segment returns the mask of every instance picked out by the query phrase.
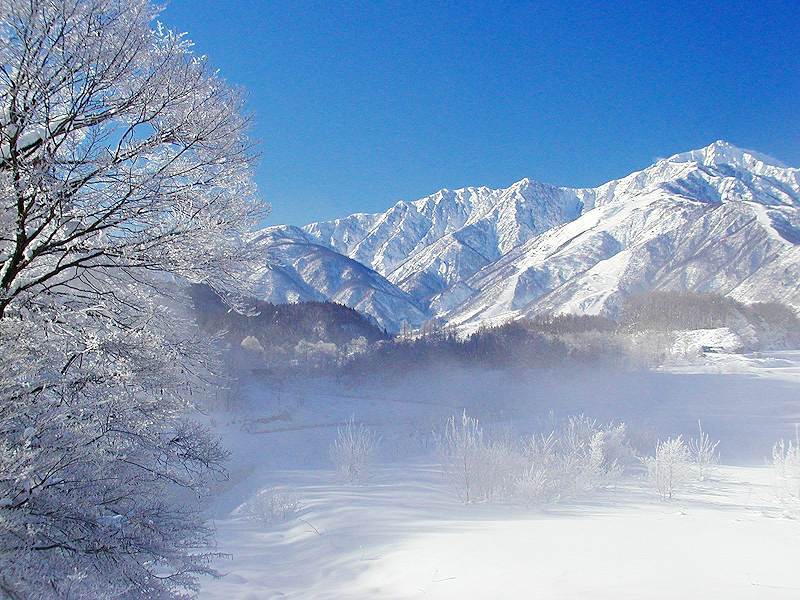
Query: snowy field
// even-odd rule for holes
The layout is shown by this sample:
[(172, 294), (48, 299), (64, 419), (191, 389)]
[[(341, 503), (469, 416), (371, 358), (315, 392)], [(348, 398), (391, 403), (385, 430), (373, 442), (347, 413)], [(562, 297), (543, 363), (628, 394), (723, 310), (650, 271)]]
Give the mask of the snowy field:
[[(794, 423), (800, 422), (800, 351), (755, 355), (714, 355), (699, 364), (668, 367), (652, 372), (465, 373), (436, 378), (419, 376), (400, 383), (375, 384), (338, 393), (336, 385), (310, 384), (277, 394), (255, 380), (246, 390), (250, 406), (237, 414), (217, 414), (213, 418), (232, 450), (231, 479), (220, 488), (213, 511), (221, 552), (231, 554), (216, 565), (225, 577), (205, 581), (200, 597), (220, 599), (313, 598), (800, 598), (800, 523), (792, 507), (779, 500), (770, 463), (772, 444), (781, 437), (794, 438)], [(509, 504), (462, 504), (435, 463), (431, 432), (462, 408), (479, 417), (486, 427), (523, 433), (541, 430), (552, 419), (582, 412), (595, 418), (627, 421), (631, 434), (645, 445), (672, 434), (693, 435), (698, 418), (713, 438), (720, 440), (721, 465), (708, 479), (691, 483), (671, 501), (662, 501), (639, 472), (627, 476), (614, 488), (538, 508)], [(352, 415), (382, 435), (380, 459), (365, 484), (355, 486), (339, 480), (326, 455), (338, 427)], [(294, 504), (283, 521), (268, 523), (246, 517), (247, 508), (263, 489)]]

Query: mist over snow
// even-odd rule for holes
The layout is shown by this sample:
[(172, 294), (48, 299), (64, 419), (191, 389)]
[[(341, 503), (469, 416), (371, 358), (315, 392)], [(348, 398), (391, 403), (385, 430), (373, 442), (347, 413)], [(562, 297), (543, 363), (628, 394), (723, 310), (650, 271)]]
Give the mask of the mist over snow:
[[(481, 369), (421, 370), (387, 381), (378, 374), (360, 384), (344, 386), (333, 380), (286, 383), (277, 389), (256, 376), (242, 385), (238, 412), (212, 416), (232, 452), (230, 481), (218, 491), (213, 510), (222, 550), (233, 554), (222, 579), (208, 581), (202, 595), (209, 598), (287, 597), (342, 598), (451, 598), (530, 597), (531, 589), (552, 598), (701, 598), (709, 590), (723, 598), (792, 598), (800, 582), (792, 563), (800, 546), (800, 524), (794, 492), (785, 492), (771, 458), (777, 439), (794, 439), (800, 379), (800, 356), (796, 351), (750, 356), (712, 353), (698, 362), (648, 370), (566, 366), (513, 372)], [(562, 430), (571, 416), (582, 414), (599, 423), (624, 423), (629, 460), (611, 475), (602, 470), (580, 488), (528, 487), (528, 496), (502, 487), (502, 473), (529, 473), (514, 466), (532, 437)], [(698, 419), (712, 440), (719, 440), (713, 467), (701, 478), (692, 464), (670, 500), (662, 499), (636, 456), (654, 455), (657, 441), (681, 435), (686, 442), (698, 437)], [(462, 415), (477, 419), (483, 442), (472, 446), (472, 500), (464, 502), (463, 483), (444, 468), (437, 440), (452, 416), (457, 424)], [(328, 449), (351, 418), (370, 430), (378, 443), (364, 478), (354, 483), (337, 472)], [(287, 497), (297, 502), (291, 513), (277, 518), (253, 518), (253, 506), (271, 505)], [(576, 477), (586, 477), (581, 461)]]

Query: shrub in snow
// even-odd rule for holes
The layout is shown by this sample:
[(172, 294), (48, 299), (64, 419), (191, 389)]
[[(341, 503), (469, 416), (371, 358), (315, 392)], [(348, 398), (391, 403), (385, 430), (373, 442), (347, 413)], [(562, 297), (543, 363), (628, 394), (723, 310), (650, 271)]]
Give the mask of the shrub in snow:
[(448, 419), (442, 432), (436, 435), (437, 450), (444, 474), (460, 499), (465, 503), (500, 500), (512, 496), (516, 477), (524, 463), (523, 457), (514, 440), (507, 434), (492, 440), (486, 435), (478, 419), (470, 416), (463, 412), (460, 417), (452, 416)]
[(258, 495), (257, 495), (245, 506), (244, 513), (248, 518), (259, 521), (266, 524), (279, 523), (285, 521), (299, 511), (301, 505), (299, 499), (291, 492), (274, 489), (262, 490)]
[(629, 346), (629, 355), (633, 357), (634, 361), (642, 366), (655, 366), (663, 364), (671, 358), (672, 354), (672, 350), (675, 344), (675, 334), (670, 331), (646, 330), (632, 332), (628, 338)]
[(691, 459), (690, 451), (680, 435), (676, 438), (669, 438), (662, 442), (657, 442), (655, 456), (645, 458), (644, 462), (648, 470), (648, 476), (651, 483), (662, 498), (667, 499), (672, 499), (677, 491), (689, 480), (691, 471), (690, 467)]
[(559, 486), (555, 475), (559, 470), (559, 459), (557, 455), (557, 440), (553, 431), (548, 435), (533, 435), (524, 448), (525, 466), (515, 479), (515, 491), (521, 501), (528, 505), (545, 503), (558, 498)]
[(475, 479), (473, 488), (476, 493), (476, 498), (489, 502), (506, 499), (514, 496), (517, 476), (525, 467), (525, 460), (523, 455), (514, 439), (508, 436), (504, 436), (498, 439), (487, 441), (486, 445), (479, 451)]
[(296, 355), (304, 360), (307, 365), (318, 367), (335, 364), (338, 356), (338, 347), (334, 343), (322, 341), (310, 341), (301, 339), (295, 347), (294, 351)]
[(439, 456), (445, 476), (464, 503), (484, 501), (517, 500), (529, 505), (554, 501), (560, 498), (593, 490), (611, 484), (632, 460), (633, 453), (625, 438), (625, 424), (602, 425), (582, 415), (570, 418), (565, 426), (546, 435), (533, 435), (523, 443), (506, 436), (492, 440), (485, 433), (478, 420), (463, 412), (460, 418), (450, 417), (437, 438)]
[(776, 484), (779, 496), (783, 499), (788, 500), (800, 500), (800, 435), (794, 442), (790, 440), (787, 444), (783, 439), (776, 443), (773, 448), (773, 466), (776, 478)]
[(617, 479), (626, 465), (632, 460), (633, 452), (626, 440), (625, 424), (615, 424), (601, 425), (595, 420), (582, 415), (569, 418), (566, 425), (559, 433), (558, 437), (560, 453), (560, 487), (563, 494), (572, 494), (587, 491), (612, 483)]
[(249, 335), (242, 339), (240, 346), (244, 349), (257, 354), (264, 354), (264, 349), (261, 343), (255, 336)]
[(337, 429), (337, 437), (331, 445), (329, 452), (330, 458), (340, 475), (352, 483), (363, 481), (367, 476), (371, 465), (374, 461), (379, 442), (378, 436), (371, 430), (361, 423), (356, 424), (352, 416), (345, 425)]
[(363, 336), (358, 336), (349, 341), (345, 347), (345, 357), (350, 358), (366, 353), (369, 347), (368, 340)]
[(486, 447), (484, 441), (484, 433), (477, 418), (469, 417), (464, 410), (460, 418), (452, 416), (447, 420), (443, 432), (436, 437), (437, 449), (444, 473), (462, 501), (467, 503), (480, 499), (479, 482), (483, 477), (485, 469), (484, 464)]
[(714, 470), (718, 461), (718, 453), (717, 449), (719, 441), (712, 442), (707, 434), (703, 431), (700, 421), (698, 421), (699, 432), (698, 437), (689, 440), (689, 450), (698, 475), (699, 480), (702, 481)]

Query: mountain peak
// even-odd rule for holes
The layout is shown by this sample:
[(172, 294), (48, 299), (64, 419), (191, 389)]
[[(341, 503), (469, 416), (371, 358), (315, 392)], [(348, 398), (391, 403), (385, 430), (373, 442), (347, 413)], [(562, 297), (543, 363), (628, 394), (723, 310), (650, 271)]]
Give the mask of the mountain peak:
[(705, 147), (677, 154), (665, 159), (669, 162), (694, 162), (708, 166), (730, 166), (741, 169), (751, 169), (757, 166), (768, 166), (780, 168), (787, 168), (782, 162), (770, 156), (750, 150), (741, 148), (725, 140), (717, 140)]

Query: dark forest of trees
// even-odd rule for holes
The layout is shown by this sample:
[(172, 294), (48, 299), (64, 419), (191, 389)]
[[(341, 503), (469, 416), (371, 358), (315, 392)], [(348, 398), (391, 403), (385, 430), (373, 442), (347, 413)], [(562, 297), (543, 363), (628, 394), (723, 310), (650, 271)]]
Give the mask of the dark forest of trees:
[(619, 322), (619, 330), (633, 332), (705, 329), (727, 327), (752, 339), (751, 346), (742, 349), (761, 350), (800, 347), (800, 319), (792, 308), (776, 302), (745, 304), (721, 295), (684, 292), (653, 292), (632, 297), (624, 307)]
[[(345, 377), (361, 377), (376, 373), (401, 376), (410, 370), (439, 368), (448, 366), (498, 368), (548, 368), (569, 364), (641, 364), (641, 357), (633, 356), (647, 347), (649, 355), (664, 358), (669, 352), (669, 331), (728, 327), (752, 340), (750, 350), (800, 346), (800, 320), (791, 308), (777, 303), (744, 304), (723, 296), (682, 292), (654, 292), (632, 297), (624, 307), (618, 322), (602, 315), (540, 315), (491, 327), (483, 327), (468, 335), (458, 334), (451, 328), (425, 327), (422, 331), (392, 337), (371, 320), (352, 309), (335, 303), (317, 302), (277, 305), (253, 300), (251, 316), (245, 316), (229, 310), (209, 288), (196, 286), (193, 293), (198, 323), (204, 330), (222, 335), (230, 349), (227, 362), (238, 369), (272, 372), (333, 372)], [(631, 344), (631, 335), (637, 339), (637, 344)]]
[(264, 348), (271, 345), (294, 346), (302, 340), (312, 342), (327, 342), (342, 346), (361, 336), (369, 343), (390, 339), (389, 334), (371, 319), (346, 306), (330, 302), (307, 302), (291, 304), (273, 304), (252, 299), (251, 315), (244, 315), (229, 309), (209, 287), (195, 284), (192, 294), (196, 317), (200, 327), (210, 333), (225, 332), (230, 344), (239, 345), (245, 337), (254, 336)]

